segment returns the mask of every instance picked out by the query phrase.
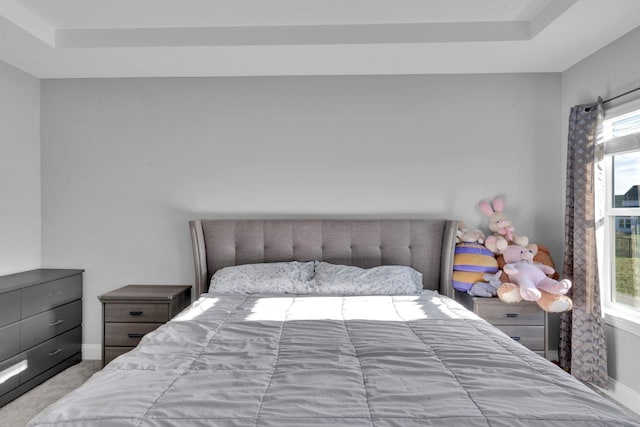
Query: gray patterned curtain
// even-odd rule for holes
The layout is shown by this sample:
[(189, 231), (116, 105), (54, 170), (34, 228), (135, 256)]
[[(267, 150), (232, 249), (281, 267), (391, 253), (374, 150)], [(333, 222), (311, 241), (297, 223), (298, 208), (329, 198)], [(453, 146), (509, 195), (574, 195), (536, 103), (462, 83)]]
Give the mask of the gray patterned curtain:
[(604, 333), (604, 323), (601, 313), (601, 308), (597, 261), (595, 205), (597, 182), (596, 175), (596, 139), (602, 122), (603, 112), (601, 100), (596, 104), (572, 106), (569, 121), (566, 188), (564, 276), (572, 280), (573, 286), (571, 291), (574, 304), (573, 311), (562, 313), (560, 327), (560, 366), (577, 378), (607, 389), (608, 381), (606, 343)]

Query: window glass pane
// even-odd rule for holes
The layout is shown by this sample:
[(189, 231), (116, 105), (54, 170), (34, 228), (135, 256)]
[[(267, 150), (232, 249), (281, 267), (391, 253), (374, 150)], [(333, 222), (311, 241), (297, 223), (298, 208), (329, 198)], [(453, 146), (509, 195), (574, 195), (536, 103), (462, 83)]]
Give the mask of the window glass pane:
[(612, 295), (615, 302), (629, 306), (640, 312), (640, 216), (620, 217), (619, 215), (613, 223), (616, 224), (615, 237), (615, 291)]
[(622, 119), (618, 120), (614, 120), (612, 124), (612, 134), (613, 138), (629, 134), (639, 132), (640, 116), (636, 112), (633, 116), (628, 116)]
[(603, 122), (603, 136), (605, 140), (640, 132), (640, 110), (636, 110), (631, 112), (608, 119)]
[(640, 187), (640, 152), (630, 152), (632, 153), (621, 154), (613, 156), (613, 203), (613, 207), (618, 208), (640, 207), (638, 194)]

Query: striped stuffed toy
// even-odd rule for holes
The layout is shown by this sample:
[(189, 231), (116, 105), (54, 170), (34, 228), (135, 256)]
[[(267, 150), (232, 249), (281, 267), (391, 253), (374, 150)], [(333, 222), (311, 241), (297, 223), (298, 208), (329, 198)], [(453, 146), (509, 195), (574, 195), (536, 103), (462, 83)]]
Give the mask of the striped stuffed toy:
[(455, 248), (453, 272), (453, 288), (462, 292), (467, 292), (475, 282), (484, 281), (483, 274), (488, 273), (492, 274), (498, 272), (498, 263), (495, 256), (492, 252), (482, 245), (477, 243), (458, 243)]

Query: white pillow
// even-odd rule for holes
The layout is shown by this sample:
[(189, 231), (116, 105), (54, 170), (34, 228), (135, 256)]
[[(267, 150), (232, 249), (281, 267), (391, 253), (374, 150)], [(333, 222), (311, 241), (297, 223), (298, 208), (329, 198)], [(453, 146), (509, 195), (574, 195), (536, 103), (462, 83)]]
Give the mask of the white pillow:
[(422, 274), (410, 267), (392, 265), (382, 266), (366, 269), (354, 266), (338, 265), (316, 261), (314, 278), (316, 293), (321, 294), (354, 295), (384, 295), (417, 294), (421, 293), (423, 289)]
[(244, 293), (251, 294), (255, 293), (300, 294), (314, 293), (311, 280), (314, 273), (314, 261), (304, 262), (293, 261), (291, 262), (263, 263), (259, 264), (248, 264), (226, 267), (215, 272), (210, 282), (209, 293)]

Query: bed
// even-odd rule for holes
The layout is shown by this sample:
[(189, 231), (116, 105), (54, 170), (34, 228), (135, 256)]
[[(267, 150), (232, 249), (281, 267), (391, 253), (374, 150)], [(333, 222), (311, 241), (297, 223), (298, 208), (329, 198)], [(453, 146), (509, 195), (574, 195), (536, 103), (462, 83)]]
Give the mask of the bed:
[[(451, 299), (452, 261), (457, 223), (449, 220), (198, 220), (190, 222), (196, 277), (194, 289), (199, 298), (176, 318), (144, 337), (139, 346), (111, 362), (78, 389), (56, 402), (31, 421), (30, 426), (407, 426), (638, 426), (634, 419), (554, 365), (514, 341)], [(212, 278), (239, 271), (285, 264), (318, 275), (322, 268), (361, 269), (366, 272), (397, 265), (419, 273), (422, 292), (376, 292), (271, 292), (263, 293), (235, 292), (208, 292)]]

